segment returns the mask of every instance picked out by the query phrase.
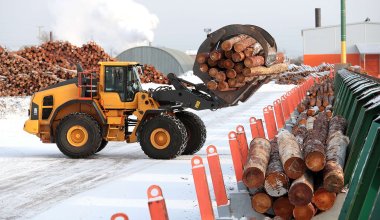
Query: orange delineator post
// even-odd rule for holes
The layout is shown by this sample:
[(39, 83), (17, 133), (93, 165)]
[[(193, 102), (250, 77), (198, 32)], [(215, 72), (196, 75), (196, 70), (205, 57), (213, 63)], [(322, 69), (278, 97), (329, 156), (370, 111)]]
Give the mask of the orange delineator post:
[(273, 106), (269, 105), (263, 109), (264, 116), (266, 127), (267, 132), (268, 136), (268, 139), (271, 140), (274, 138), (277, 133), (276, 123), (275, 121), (273, 109)]
[(257, 126), (259, 133), (259, 137), (264, 138), (266, 138), (265, 135), (263, 124), (262, 119), (257, 119)]
[(216, 147), (212, 145), (211, 145), (206, 148), (207, 154), (207, 158), (210, 171), (211, 175), (212, 182), (217, 205), (218, 206), (228, 205), (228, 200), (224, 183), (222, 170), (221, 168), (219, 155), (218, 155)]
[(293, 106), (293, 102), (292, 98), (289, 91), (288, 93), (287, 91), (286, 96), (286, 98), (288, 103), (287, 107), (288, 105), (288, 109), (289, 119), (291, 115), (294, 110)]
[(257, 123), (257, 119), (254, 117), (252, 117), (249, 119), (251, 132), (252, 138), (253, 139), (259, 137), (259, 133)]
[(239, 148), (239, 144), (237, 140), (237, 136), (236, 132), (232, 131), (228, 134), (230, 149), (234, 167), (236, 179), (237, 182), (242, 182), (243, 171), (243, 167), (240, 149)]
[(236, 129), (237, 134), (237, 138), (241, 152), (242, 157), (242, 164), (244, 165), (248, 156), (248, 145), (246, 136), (244, 128), (242, 125), (238, 125)]
[(116, 213), (111, 216), (111, 220), (120, 220), (121, 217), (123, 220), (129, 220), (128, 216), (124, 213)]
[(281, 103), (280, 99), (278, 99), (273, 102), (275, 113), (276, 120), (277, 124), (277, 128), (279, 129), (284, 127), (285, 123), (285, 122), (282, 110)]
[(288, 105), (288, 101), (286, 97), (286, 95), (282, 95), (284, 96), (281, 96), (281, 104), (283, 112), (285, 122), (286, 121), (290, 118), (290, 117)]
[(208, 186), (207, 179), (205, 171), (205, 167), (204, 167), (202, 158), (199, 156), (194, 156), (191, 161), (192, 167), (192, 171), (198, 202), (200, 211), (201, 219), (204, 220), (214, 220), (215, 218), (213, 211), (210, 194)]
[(169, 220), (165, 201), (163, 197), (162, 191), (160, 187), (156, 185), (152, 185), (148, 188), (147, 192), (148, 200), (148, 204), (150, 215), (152, 220)]

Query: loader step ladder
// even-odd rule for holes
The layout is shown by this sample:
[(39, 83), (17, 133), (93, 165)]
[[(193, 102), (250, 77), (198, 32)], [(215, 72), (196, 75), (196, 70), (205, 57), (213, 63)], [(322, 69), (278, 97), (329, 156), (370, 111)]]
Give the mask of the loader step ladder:
[(91, 100), (95, 97), (97, 96), (97, 88), (98, 80), (96, 77), (96, 73), (93, 71), (84, 71), (78, 73), (78, 91), (79, 99), (82, 100)]

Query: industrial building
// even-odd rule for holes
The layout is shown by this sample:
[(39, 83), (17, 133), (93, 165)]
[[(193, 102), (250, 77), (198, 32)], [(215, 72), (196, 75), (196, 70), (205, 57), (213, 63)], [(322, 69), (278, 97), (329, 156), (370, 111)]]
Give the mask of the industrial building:
[[(380, 23), (366, 22), (357, 23), (347, 24), (347, 62), (353, 65), (359, 65), (370, 75), (380, 77)], [(315, 66), (323, 62), (330, 63), (341, 63), (341, 37), (341, 28), (339, 24), (335, 26), (329, 26), (306, 29), (302, 30), (303, 44), (304, 63), (308, 65)]]
[(131, 48), (119, 54), (116, 58), (120, 61), (134, 61), (138, 62), (142, 64), (149, 64), (155, 66), (157, 69), (166, 74), (169, 73), (181, 74), (192, 70), (194, 63), (194, 58), (181, 51), (162, 47), (142, 46), (138, 47)]

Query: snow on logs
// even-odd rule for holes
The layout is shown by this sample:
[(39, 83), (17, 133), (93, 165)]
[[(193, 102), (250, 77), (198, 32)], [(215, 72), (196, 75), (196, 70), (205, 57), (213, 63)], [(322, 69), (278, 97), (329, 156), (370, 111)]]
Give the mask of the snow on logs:
[(349, 139), (344, 133), (346, 125), (346, 120), (340, 116), (336, 116), (331, 119), (330, 124), (329, 135), (327, 143), (326, 154), (327, 163), (326, 164), (323, 177), (324, 188), (329, 191), (339, 193), (344, 186), (344, 174), (343, 172), (345, 161), (347, 147), (349, 143)]
[(271, 142), (271, 153), (269, 163), (267, 168), (264, 186), (265, 189), (268, 194), (269, 195), (273, 197), (279, 197), (284, 195), (288, 192), (289, 186), (289, 180), (287, 176), (284, 171), (283, 167), (281, 163), (279, 153), (277, 141), (278, 140), (274, 139)]
[(254, 83), (258, 76), (263, 76), (279, 74), (287, 70), (287, 65), (283, 63), (285, 58), (283, 53), (278, 53), (276, 57), (276, 64), (270, 67), (265, 67), (265, 55), (262, 46), (253, 38), (249, 36), (241, 34), (221, 42), (220, 46), (209, 52), (197, 54), (196, 61), (198, 63), (201, 72), (209, 75), (212, 79), (207, 83), (207, 87), (211, 90), (228, 91), (237, 89), (249, 83)]

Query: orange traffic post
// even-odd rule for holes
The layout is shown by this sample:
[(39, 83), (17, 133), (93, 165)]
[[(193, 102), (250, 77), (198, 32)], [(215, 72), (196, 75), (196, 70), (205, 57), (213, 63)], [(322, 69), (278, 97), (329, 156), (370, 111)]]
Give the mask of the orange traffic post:
[(237, 136), (237, 138), (241, 152), (242, 158), (242, 164), (244, 165), (248, 156), (248, 145), (246, 136), (244, 128), (242, 125), (238, 125), (236, 128)]
[(292, 97), (291, 96), (290, 92), (287, 92), (286, 94), (288, 102), (288, 105), (289, 119), (294, 110), (293, 106), (294, 106)]
[(207, 154), (207, 158), (210, 171), (211, 175), (212, 182), (214, 190), (217, 206), (223, 206), (228, 204), (228, 200), (224, 183), (222, 170), (221, 168), (219, 155), (218, 155), (216, 147), (212, 145), (211, 145), (206, 148)]
[(288, 106), (288, 102), (286, 96), (287, 95), (283, 95), (282, 97), (281, 95), (281, 105), (284, 117), (285, 122), (286, 121), (288, 120), (290, 115), (288, 110), (289, 110)]
[(277, 124), (277, 128), (279, 129), (284, 127), (285, 123), (285, 122), (282, 109), (281, 104), (281, 103), (280, 99), (278, 99), (273, 102), (275, 113), (276, 120)]
[(210, 194), (206, 175), (205, 171), (205, 167), (204, 167), (202, 158), (199, 156), (194, 156), (191, 161), (192, 167), (192, 171), (198, 202), (201, 218), (203, 220), (213, 220), (215, 219), (212, 206)]
[(252, 139), (259, 137), (259, 133), (258, 129), (257, 120), (255, 117), (251, 117), (249, 120), (250, 124), (251, 134), (252, 135)]
[(242, 180), (243, 170), (243, 166), (242, 162), (241, 153), (239, 148), (239, 144), (237, 140), (237, 136), (236, 132), (232, 131), (228, 134), (230, 149), (234, 167), (236, 179), (238, 183), (243, 181)]
[(257, 119), (257, 125), (259, 133), (259, 137), (264, 138), (266, 138), (264, 130), (263, 123), (262, 119)]
[(274, 138), (277, 133), (276, 123), (275, 121), (273, 109), (273, 106), (269, 105), (263, 109), (264, 116), (266, 127), (267, 132), (268, 136), (268, 139), (271, 140)]
[(148, 204), (150, 215), (152, 220), (169, 220), (165, 201), (163, 197), (162, 191), (160, 187), (156, 185), (152, 185), (148, 188), (147, 192), (148, 200)]
[(111, 216), (111, 220), (129, 220), (128, 216), (124, 213), (116, 213)]

